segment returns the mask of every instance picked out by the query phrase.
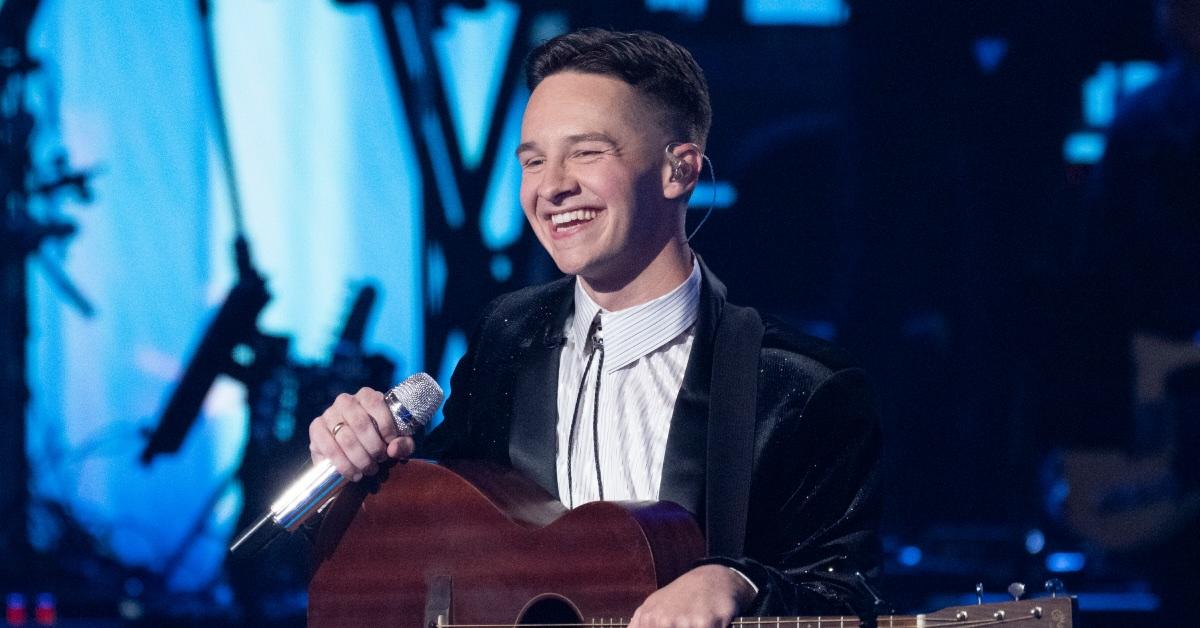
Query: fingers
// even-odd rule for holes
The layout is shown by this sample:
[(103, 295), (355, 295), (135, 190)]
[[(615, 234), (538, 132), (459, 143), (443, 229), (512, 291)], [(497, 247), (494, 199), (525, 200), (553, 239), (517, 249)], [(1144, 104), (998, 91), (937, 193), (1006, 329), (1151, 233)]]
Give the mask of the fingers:
[(635, 613), (627, 628), (726, 628), (732, 623), (718, 616), (697, 611), (692, 611), (675, 614), (670, 614), (659, 609), (645, 610), (639, 608)]
[(340, 443), (349, 443), (352, 450), (355, 439), (370, 462), (378, 463), (386, 460), (386, 451), (387, 441), (383, 432), (390, 427), (390, 434), (395, 438), (395, 430), (391, 416), (381, 393), (372, 389), (364, 388), (354, 395), (340, 395), (334, 406), (341, 402), (342, 419), (353, 434), (337, 434)]
[[(311, 422), (309, 428), (310, 444), (309, 446), (313, 463), (316, 464), (324, 460), (329, 460), (343, 477), (354, 479), (361, 479), (361, 471), (355, 467), (348, 457), (342, 450), (331, 431), (327, 426), (327, 421), (324, 414)], [(345, 430), (344, 426), (339, 431)]]
[(413, 454), (415, 447), (415, 441), (410, 437), (399, 437), (389, 443), (387, 451), (388, 456), (393, 459), (405, 459), (409, 457)]
[(373, 389), (364, 387), (359, 390), (354, 397), (362, 408), (367, 411), (372, 420), (371, 425), (385, 444), (399, 436), (392, 413), (386, 402), (384, 393)]
[(377, 471), (379, 463), (388, 459), (406, 457), (413, 452), (413, 439), (400, 437), (382, 393), (369, 388), (363, 388), (353, 395), (341, 394), (323, 414), (312, 421), (309, 426), (310, 448), (314, 462), (327, 458), (342, 475), (356, 481)]
[(650, 595), (636, 611), (628, 628), (727, 628), (740, 607), (739, 600), (746, 597), (742, 588), (751, 586), (740, 581), (741, 577), (725, 567), (717, 565), (703, 565), (684, 574), (670, 584)]

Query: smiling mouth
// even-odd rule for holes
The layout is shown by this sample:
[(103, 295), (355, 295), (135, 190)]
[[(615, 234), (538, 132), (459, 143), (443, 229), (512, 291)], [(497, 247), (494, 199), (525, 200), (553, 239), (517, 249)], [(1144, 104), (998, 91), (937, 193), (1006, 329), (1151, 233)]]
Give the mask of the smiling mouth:
[(581, 209), (552, 215), (550, 218), (554, 226), (555, 230), (564, 230), (584, 224), (594, 219), (598, 215), (598, 210), (586, 209)]

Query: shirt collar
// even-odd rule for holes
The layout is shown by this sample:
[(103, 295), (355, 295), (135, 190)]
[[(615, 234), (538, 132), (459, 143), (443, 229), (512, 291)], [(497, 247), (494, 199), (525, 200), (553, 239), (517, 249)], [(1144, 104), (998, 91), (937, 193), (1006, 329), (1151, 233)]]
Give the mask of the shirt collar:
[(694, 257), (690, 276), (672, 291), (651, 301), (615, 312), (604, 311), (586, 292), (577, 277), (574, 290), (575, 309), (568, 332), (575, 346), (584, 348), (591, 324), (597, 312), (601, 313), (605, 354), (604, 364), (605, 372), (611, 372), (628, 365), (660, 348), (686, 331), (694, 324), (698, 313), (701, 273), (699, 264)]

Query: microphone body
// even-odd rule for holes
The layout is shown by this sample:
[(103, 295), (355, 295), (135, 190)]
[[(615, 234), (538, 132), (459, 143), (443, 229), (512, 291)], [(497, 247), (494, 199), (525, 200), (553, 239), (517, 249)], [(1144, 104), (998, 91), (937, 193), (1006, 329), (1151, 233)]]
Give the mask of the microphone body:
[[(229, 549), (231, 554), (252, 553), (264, 547), (282, 531), (293, 532), (307, 521), (340, 493), (349, 480), (341, 475), (329, 460), (324, 460), (310, 467), (273, 502), (268, 512), (254, 524), (239, 534)], [(443, 392), (436, 382), (426, 373), (417, 373), (386, 392), (385, 399), (399, 433), (403, 436), (411, 436), (425, 425), (442, 402)]]
[(275, 524), (289, 532), (293, 532), (341, 491), (349, 481), (341, 475), (330, 461), (324, 460), (316, 465), (312, 466), (279, 497), (270, 507), (270, 514)]

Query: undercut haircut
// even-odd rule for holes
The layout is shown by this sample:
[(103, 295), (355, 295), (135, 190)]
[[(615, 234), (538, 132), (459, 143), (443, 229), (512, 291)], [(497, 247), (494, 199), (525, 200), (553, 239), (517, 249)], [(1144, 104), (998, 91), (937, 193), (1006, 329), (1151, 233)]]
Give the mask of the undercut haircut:
[(610, 76), (622, 80), (663, 107), (664, 122), (683, 139), (705, 147), (712, 116), (708, 88), (703, 72), (688, 50), (661, 35), (647, 31), (619, 32), (596, 28), (584, 28), (551, 39), (541, 44), (531, 52), (525, 63), (527, 85), (532, 92), (545, 78), (557, 73), (569, 71)]

